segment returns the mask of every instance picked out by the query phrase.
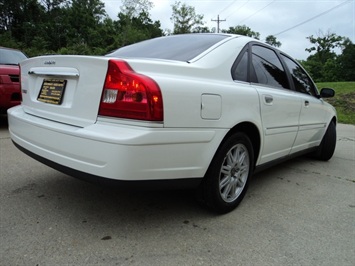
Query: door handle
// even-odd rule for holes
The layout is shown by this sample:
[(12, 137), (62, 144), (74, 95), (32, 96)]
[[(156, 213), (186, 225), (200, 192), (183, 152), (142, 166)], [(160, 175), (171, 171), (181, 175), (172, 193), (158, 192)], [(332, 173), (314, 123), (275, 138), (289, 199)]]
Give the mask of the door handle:
[(273, 97), (270, 95), (264, 95), (264, 101), (266, 105), (272, 105), (273, 103)]
[(307, 108), (309, 105), (309, 101), (307, 100), (306, 99), (304, 103)]

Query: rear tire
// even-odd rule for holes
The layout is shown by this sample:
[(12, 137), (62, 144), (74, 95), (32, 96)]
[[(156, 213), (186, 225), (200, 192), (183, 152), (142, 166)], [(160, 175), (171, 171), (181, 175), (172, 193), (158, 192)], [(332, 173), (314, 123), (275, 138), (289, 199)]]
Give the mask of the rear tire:
[(246, 193), (251, 175), (254, 167), (254, 157), (252, 145), (250, 139), (243, 133), (236, 133), (230, 137), (221, 145), (212, 161), (201, 185), (200, 196), (202, 193), (202, 201), (212, 210), (219, 213), (226, 213), (231, 211), (237, 207), (242, 200)]
[(319, 160), (327, 161), (332, 158), (333, 155), (335, 150), (336, 144), (336, 126), (334, 122), (332, 120), (329, 125), (320, 145), (319, 146), (317, 150), (314, 154), (314, 157)]

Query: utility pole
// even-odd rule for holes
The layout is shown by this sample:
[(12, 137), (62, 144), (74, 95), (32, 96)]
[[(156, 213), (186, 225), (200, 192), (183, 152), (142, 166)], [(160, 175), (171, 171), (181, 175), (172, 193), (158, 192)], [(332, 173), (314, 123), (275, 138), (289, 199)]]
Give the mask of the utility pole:
[(212, 20), (210, 21), (214, 21), (217, 22), (217, 33), (219, 33), (220, 26), (219, 28), (220, 21), (221, 22), (227, 21), (224, 19), (225, 20), (220, 20), (219, 18), (219, 14), (217, 17), (217, 20), (210, 19)]

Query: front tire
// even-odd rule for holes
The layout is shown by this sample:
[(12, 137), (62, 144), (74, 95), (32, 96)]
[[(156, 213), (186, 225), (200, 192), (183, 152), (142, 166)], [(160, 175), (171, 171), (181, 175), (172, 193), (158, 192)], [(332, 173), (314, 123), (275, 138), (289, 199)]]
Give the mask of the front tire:
[(329, 125), (320, 145), (315, 153), (315, 158), (319, 160), (328, 161), (333, 155), (335, 150), (336, 144), (336, 126), (334, 122), (332, 120)]
[(211, 163), (202, 183), (203, 202), (211, 209), (219, 213), (226, 213), (231, 211), (237, 207), (242, 200), (246, 193), (251, 175), (254, 167), (254, 159), (253, 148), (250, 139), (243, 133), (236, 133), (227, 139), (220, 147)]

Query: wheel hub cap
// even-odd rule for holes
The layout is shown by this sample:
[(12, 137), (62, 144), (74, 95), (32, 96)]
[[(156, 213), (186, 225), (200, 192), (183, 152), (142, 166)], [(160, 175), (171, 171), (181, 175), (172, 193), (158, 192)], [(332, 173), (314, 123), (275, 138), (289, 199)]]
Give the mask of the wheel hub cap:
[(222, 198), (225, 202), (232, 202), (237, 199), (242, 192), (246, 183), (248, 177), (250, 164), (249, 159), (249, 154), (247, 148), (242, 144), (238, 144), (233, 146), (226, 155), (223, 163), (221, 168), (220, 177), (220, 185), (219, 183), (220, 190), (220, 194)]

